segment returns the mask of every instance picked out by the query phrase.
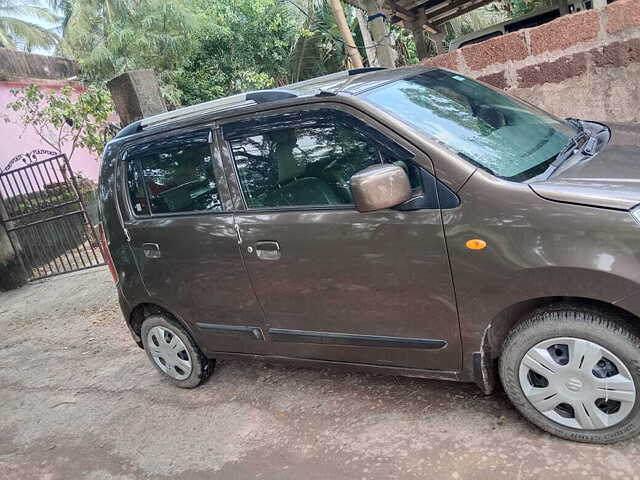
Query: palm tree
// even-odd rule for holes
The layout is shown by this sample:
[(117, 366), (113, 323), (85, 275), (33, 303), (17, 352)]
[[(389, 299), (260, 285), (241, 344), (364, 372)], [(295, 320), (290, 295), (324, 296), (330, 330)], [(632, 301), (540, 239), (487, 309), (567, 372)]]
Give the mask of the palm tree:
[(61, 19), (60, 26), (63, 33), (66, 28), (68, 24), (73, 11), (73, 0), (49, 0), (49, 4), (52, 10), (61, 14)]
[(49, 48), (55, 46), (59, 40), (58, 35), (54, 32), (30, 21), (37, 19), (53, 23), (58, 22), (58, 18), (52, 11), (45, 7), (20, 0), (0, 0), (0, 47), (15, 49), (20, 47), (28, 51), (34, 48)]

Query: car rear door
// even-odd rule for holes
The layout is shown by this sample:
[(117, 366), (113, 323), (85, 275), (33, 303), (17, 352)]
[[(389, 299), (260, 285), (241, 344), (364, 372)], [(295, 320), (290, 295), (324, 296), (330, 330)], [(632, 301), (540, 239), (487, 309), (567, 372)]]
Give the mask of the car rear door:
[[(239, 192), (236, 219), (242, 242), (242, 254), (253, 285), (265, 313), (272, 353), (285, 356), (414, 368), (452, 370), (459, 369), (461, 356), (458, 320), (441, 216), (435, 191), (436, 182), (429, 159), (389, 130), (345, 106), (313, 104), (302, 111), (291, 109), (228, 123), (223, 126), (226, 167), (231, 191)], [(372, 163), (393, 162), (406, 167), (417, 190), (423, 187), (423, 178), (432, 200), (415, 211), (385, 210), (367, 213), (358, 213), (351, 201), (349, 177)]]
[(123, 186), (120, 201), (124, 223), (130, 238), (129, 246), (134, 254), (139, 271), (150, 298), (145, 300), (163, 307), (186, 322), (199, 344), (207, 351), (248, 352), (264, 352), (263, 316), (248, 279), (239, 250), (233, 214), (229, 210), (229, 195), (219, 158), (212, 146), (212, 129), (200, 127), (151, 137), (127, 147), (120, 163)]

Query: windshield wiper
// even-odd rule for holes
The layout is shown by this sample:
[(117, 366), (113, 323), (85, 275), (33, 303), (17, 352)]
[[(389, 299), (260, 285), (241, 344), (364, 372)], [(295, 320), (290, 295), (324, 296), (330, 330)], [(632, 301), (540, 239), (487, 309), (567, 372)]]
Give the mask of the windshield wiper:
[(585, 129), (583, 122), (579, 119), (571, 117), (564, 119), (580, 131), (584, 131)]
[[(567, 160), (572, 156), (580, 151), (591, 156), (590, 150), (591, 138), (582, 125), (578, 127), (578, 133), (569, 140), (569, 141), (558, 154), (548, 160), (548, 166), (544, 172), (537, 177), (543, 177), (548, 178)], [(579, 147), (581, 140), (587, 136), (587, 140)], [(569, 121), (575, 119), (566, 119)]]
[[(556, 156), (556, 160), (551, 164), (557, 167), (580, 150), (579, 146), (579, 142), (585, 138), (590, 136), (583, 130), (579, 130), (577, 134), (570, 139), (569, 141)], [(583, 146), (587, 144), (588, 138), (583, 145)]]

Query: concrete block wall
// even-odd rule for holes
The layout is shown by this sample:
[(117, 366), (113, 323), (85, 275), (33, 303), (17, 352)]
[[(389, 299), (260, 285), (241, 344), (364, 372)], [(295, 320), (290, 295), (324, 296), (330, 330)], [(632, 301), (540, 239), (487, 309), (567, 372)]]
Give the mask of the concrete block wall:
[(485, 82), (516, 95), (560, 116), (569, 116), (606, 121), (640, 122), (640, 0), (619, 0), (600, 10), (592, 10), (562, 17), (539, 27), (523, 30), (424, 60), (423, 64), (448, 68)]
[(76, 62), (64, 58), (34, 54), (12, 50), (4, 48), (0, 48), (0, 82), (4, 82), (29, 79), (65, 80), (76, 77), (79, 72), (79, 68)]

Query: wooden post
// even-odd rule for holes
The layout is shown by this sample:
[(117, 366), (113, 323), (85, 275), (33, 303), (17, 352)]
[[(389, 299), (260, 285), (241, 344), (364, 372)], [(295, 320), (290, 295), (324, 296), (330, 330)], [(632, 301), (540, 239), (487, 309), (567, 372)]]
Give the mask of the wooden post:
[(333, 13), (335, 19), (345, 43), (346, 52), (354, 69), (363, 68), (363, 62), (354, 40), (348, 25), (346, 19), (340, 0), (329, 0)]
[[(387, 26), (385, 23), (385, 15), (379, 15), (383, 13), (377, 0), (361, 0), (360, 2), (367, 14), (369, 18), (367, 22), (376, 47), (376, 55), (378, 62), (378, 66), (383, 67), (391, 68), (395, 67), (396, 52), (393, 48), (392, 43)], [(375, 18), (370, 17), (375, 16)]]

